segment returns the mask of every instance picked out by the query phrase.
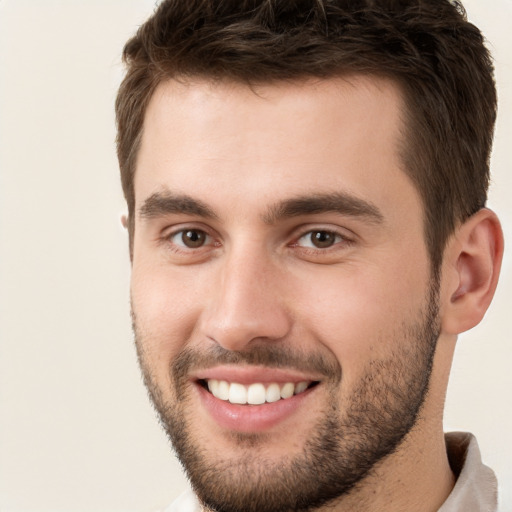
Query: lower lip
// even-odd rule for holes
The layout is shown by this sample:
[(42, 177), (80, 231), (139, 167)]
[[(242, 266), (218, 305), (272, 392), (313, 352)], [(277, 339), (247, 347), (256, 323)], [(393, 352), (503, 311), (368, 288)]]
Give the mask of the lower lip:
[(276, 402), (259, 405), (239, 405), (215, 398), (212, 394), (200, 385), (196, 384), (198, 389), (201, 401), (204, 406), (213, 419), (222, 427), (232, 431), (251, 433), (266, 431), (276, 426), (294, 414), (301, 407), (303, 403), (316, 388), (316, 386), (290, 398), (286, 399), (282, 399)]

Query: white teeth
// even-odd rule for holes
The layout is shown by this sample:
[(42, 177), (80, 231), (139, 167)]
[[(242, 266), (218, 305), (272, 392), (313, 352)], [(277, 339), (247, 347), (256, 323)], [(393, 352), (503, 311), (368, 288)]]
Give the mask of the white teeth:
[(304, 392), (307, 388), (309, 384), (308, 382), (299, 382), (295, 387), (294, 394), (298, 394)]
[(266, 399), (266, 393), (265, 388), (263, 384), (256, 383), (249, 386), (247, 394), (247, 403), (253, 405), (257, 405), (265, 403)]
[(270, 403), (275, 402), (281, 399), (281, 393), (280, 388), (278, 384), (273, 383), (269, 385), (266, 391), (266, 402)]
[(237, 404), (247, 404), (247, 389), (244, 385), (236, 383), (232, 383), (229, 390), (229, 397), (228, 399), (230, 403)]
[(228, 382), (224, 381), (219, 381), (218, 391), (218, 395), (212, 394), (218, 398), (225, 401), (229, 399), (230, 386)]
[(268, 385), (260, 383), (254, 383), (248, 386), (237, 383), (230, 383), (226, 381), (213, 379), (208, 379), (207, 384), (208, 388), (212, 395), (219, 399), (235, 404), (241, 404), (260, 405), (266, 402), (269, 403), (275, 402), (281, 399), (286, 399), (290, 398), (294, 395), (304, 392), (308, 387), (311, 382), (303, 381), (295, 384), (291, 382), (283, 384), (272, 383)]
[(281, 389), (281, 398), (285, 399), (288, 398), (292, 397), (294, 393), (295, 387), (293, 383), (286, 383)]
[(211, 393), (215, 396), (218, 396), (219, 394), (218, 390), (219, 386), (219, 381), (214, 379), (209, 379), (207, 385), (208, 383), (208, 388)]

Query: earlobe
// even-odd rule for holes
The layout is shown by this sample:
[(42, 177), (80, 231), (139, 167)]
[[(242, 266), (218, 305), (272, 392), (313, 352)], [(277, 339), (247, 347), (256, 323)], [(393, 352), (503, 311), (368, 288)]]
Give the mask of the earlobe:
[(444, 270), (448, 270), (450, 277), (449, 283), (444, 283), (446, 299), (444, 303), (442, 323), (442, 330), (449, 334), (459, 334), (477, 325), (482, 319), (495, 293), (499, 275), (503, 253), (503, 235), (499, 220), (492, 210), (484, 208), (471, 217), (459, 227), (449, 242), (445, 252)]

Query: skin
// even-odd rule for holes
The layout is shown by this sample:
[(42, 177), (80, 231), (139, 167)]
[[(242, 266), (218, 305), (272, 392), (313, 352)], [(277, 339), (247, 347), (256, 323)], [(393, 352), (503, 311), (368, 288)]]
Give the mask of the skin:
[[(241, 84), (169, 81), (159, 86), (148, 107), (135, 178), (135, 225), (131, 292), (139, 356), (148, 385), (160, 406), (179, 407), (190, 437), (208, 463), (234, 464), (243, 456), (252, 461), (252, 471), (260, 471), (261, 460), (271, 467), (300, 454), (331, 406), (344, 418), (357, 390), (372, 368), (406, 353), (408, 344), (415, 340), (409, 333), (424, 317), (432, 287), (430, 263), (423, 235), (423, 206), (418, 192), (403, 171), (398, 151), (402, 129), (400, 90), (390, 81), (356, 77), (349, 80), (335, 79), (263, 86), (252, 90)], [(415, 424), (394, 452), (381, 459), (357, 485), (334, 502), (329, 510), (434, 511), (443, 503), (455, 483), (445, 453), (442, 423), (443, 402), (457, 333), (479, 322), (495, 289), (502, 249), (500, 226), (492, 212), (484, 210), (457, 230), (447, 246), (439, 287), (437, 325), (439, 335), (428, 392)], [(320, 382), (291, 416), (263, 431), (234, 434), (214, 420), (202, 401), (194, 380), (200, 367), (179, 390), (170, 368), (187, 351), (207, 354), (219, 347), (226, 353), (244, 353), (265, 346), (290, 351), (303, 360), (319, 356), (341, 370), (338, 382), (300, 368), (301, 375)], [(328, 211), (279, 216), (277, 205), (298, 197), (334, 194), (345, 194), (369, 207), (372, 213)], [(151, 197), (187, 196), (207, 207), (207, 211), (159, 208)], [(185, 229), (207, 234), (204, 245), (194, 248), (183, 246), (180, 232)], [(314, 230), (337, 234), (332, 247), (315, 248), (309, 235)]]

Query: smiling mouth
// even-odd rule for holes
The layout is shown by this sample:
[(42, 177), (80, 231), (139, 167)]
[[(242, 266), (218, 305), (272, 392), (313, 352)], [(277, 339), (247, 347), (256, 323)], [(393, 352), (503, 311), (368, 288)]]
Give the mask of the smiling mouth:
[(287, 382), (282, 384), (274, 383), (267, 384), (261, 383), (253, 383), (249, 385), (244, 385), (239, 383), (222, 380), (212, 379), (204, 379), (197, 381), (201, 386), (212, 394), (216, 398), (237, 405), (260, 405), (289, 399), (296, 395), (303, 393), (319, 384), (318, 381)]

